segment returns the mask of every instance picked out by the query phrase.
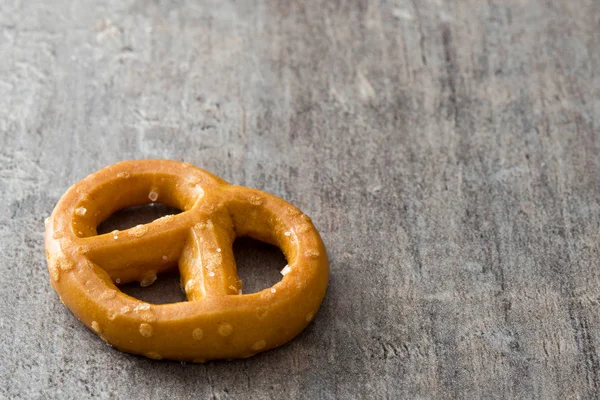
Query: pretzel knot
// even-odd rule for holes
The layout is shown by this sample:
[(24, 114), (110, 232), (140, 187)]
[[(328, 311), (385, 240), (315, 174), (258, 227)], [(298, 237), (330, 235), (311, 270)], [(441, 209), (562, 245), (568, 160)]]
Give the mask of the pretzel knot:
[[(329, 271), (326, 250), (310, 219), (295, 207), (272, 195), (253, 189), (231, 185), (209, 173), (185, 163), (161, 160), (122, 162), (94, 173), (70, 188), (60, 200), (47, 222), (45, 244), (51, 283), (65, 305), (86, 325), (108, 343), (123, 351), (144, 355), (150, 358), (202, 362), (213, 359), (245, 358), (288, 342), (305, 328), (317, 311), (326, 292)], [(278, 246), (289, 261), (283, 279), (271, 287), (254, 294), (242, 294), (232, 249), (234, 238), (248, 236)], [(153, 283), (157, 274), (178, 266), (188, 301), (169, 304), (149, 304), (124, 294), (114, 284), (138, 281), (143, 285)], [(181, 214), (167, 216), (126, 230), (97, 235), (96, 226), (118, 209), (156, 201), (181, 209)]]

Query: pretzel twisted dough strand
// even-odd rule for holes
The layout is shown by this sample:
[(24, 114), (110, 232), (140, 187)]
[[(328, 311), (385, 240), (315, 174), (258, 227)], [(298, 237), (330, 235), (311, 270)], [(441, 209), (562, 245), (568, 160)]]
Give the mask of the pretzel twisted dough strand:
[[(209, 173), (185, 163), (163, 160), (124, 161), (96, 172), (70, 188), (60, 200), (47, 222), (45, 244), (51, 283), (65, 305), (87, 326), (108, 343), (123, 351), (144, 355), (150, 358), (200, 362), (215, 359), (245, 358), (288, 342), (304, 329), (318, 310), (326, 291), (329, 272), (327, 254), (321, 239), (309, 218), (292, 205), (274, 196), (257, 190), (231, 185)], [(232, 249), (234, 238), (248, 236), (280, 247), (289, 262), (288, 272), (279, 283), (258, 293), (242, 295)], [(114, 284), (135, 281), (151, 283), (157, 274), (178, 266), (188, 301), (169, 304), (149, 304), (124, 294)], [(180, 214), (164, 217), (126, 230), (97, 235), (96, 226), (118, 209), (150, 202), (158, 201), (183, 210)]]

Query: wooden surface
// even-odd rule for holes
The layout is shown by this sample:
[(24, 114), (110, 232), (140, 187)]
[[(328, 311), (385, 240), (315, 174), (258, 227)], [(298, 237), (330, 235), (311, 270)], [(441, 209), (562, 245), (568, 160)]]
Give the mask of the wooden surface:
[[(445, 399), (449, 398), (588, 399), (597, 397), (600, 389), (600, 229), (600, 2), (595, 0), (511, 0), (283, 1), (1, 0), (0, 5), (0, 203), (0, 398), (48, 399), (103, 398), (327, 399), (370, 398)], [(161, 157), (188, 161), (237, 184), (258, 188), (288, 199), (312, 217), (328, 248), (332, 273), (328, 294), (314, 322), (291, 344), (248, 360), (195, 365), (152, 361), (111, 350), (72, 316), (50, 287), (43, 249), (43, 222), (67, 187), (91, 173), (118, 160)], [(238, 252), (250, 266), (267, 265), (271, 271), (285, 261), (275, 251), (245, 244)]]

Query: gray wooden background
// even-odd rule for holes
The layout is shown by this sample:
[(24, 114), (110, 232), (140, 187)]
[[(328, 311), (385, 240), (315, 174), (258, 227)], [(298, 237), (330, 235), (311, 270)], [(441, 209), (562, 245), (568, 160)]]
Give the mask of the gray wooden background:
[[(0, 0), (0, 398), (47, 399), (103, 398), (328, 399), (371, 398), (444, 399), (448, 398), (591, 399), (600, 394), (600, 125), (600, 0), (396, 0), (366, 1)], [(328, 248), (332, 273), (328, 294), (314, 322), (291, 344), (248, 360), (197, 365), (153, 361), (114, 351), (81, 325), (60, 302), (50, 286), (43, 250), (43, 222), (67, 187), (89, 174), (122, 159), (163, 158), (188, 161), (235, 183), (265, 190), (291, 201), (312, 217)], [(273, 278), (284, 261), (275, 250), (249, 243), (236, 250), (259, 289), (262, 272)]]

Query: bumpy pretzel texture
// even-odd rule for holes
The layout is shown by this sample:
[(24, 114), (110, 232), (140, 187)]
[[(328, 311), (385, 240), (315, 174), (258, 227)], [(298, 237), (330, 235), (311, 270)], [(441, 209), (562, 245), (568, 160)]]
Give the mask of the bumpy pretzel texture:
[[(51, 283), (66, 306), (87, 326), (108, 343), (123, 351), (144, 355), (150, 358), (202, 362), (213, 359), (245, 358), (288, 342), (303, 330), (315, 315), (326, 292), (329, 272), (326, 250), (310, 219), (294, 206), (272, 195), (253, 189), (231, 185), (211, 174), (185, 163), (162, 160), (120, 162), (93, 174), (71, 187), (60, 200), (46, 224), (45, 245)], [(232, 242), (238, 236), (248, 236), (278, 246), (289, 261), (283, 279), (271, 287), (254, 294), (241, 294), (241, 284), (236, 271)], [(115, 284), (136, 281), (152, 283), (157, 274), (178, 267), (188, 301), (169, 304), (149, 304), (122, 293)], [(118, 209), (156, 201), (181, 209), (181, 214), (165, 216), (148, 224), (97, 236), (96, 226)]]

